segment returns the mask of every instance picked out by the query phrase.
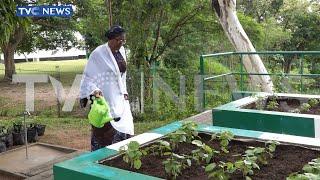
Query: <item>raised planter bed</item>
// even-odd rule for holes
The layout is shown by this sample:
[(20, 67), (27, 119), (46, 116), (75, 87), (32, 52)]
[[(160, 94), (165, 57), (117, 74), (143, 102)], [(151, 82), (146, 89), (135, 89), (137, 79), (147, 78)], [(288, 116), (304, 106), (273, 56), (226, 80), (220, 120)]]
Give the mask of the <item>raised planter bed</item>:
[[(252, 96), (243, 98), (229, 103), (213, 109), (213, 125), (218, 126), (261, 131), (309, 137), (320, 138), (320, 125), (319, 106), (311, 107), (309, 111), (304, 111), (302, 107), (304, 103), (308, 103), (312, 99), (320, 99), (320, 96), (314, 95), (288, 94), (280, 93), (276, 94), (258, 93)], [(273, 97), (275, 97), (275, 102), (279, 103), (277, 108), (267, 108), (268, 105)], [(262, 101), (262, 108), (257, 108), (258, 103)], [(265, 102), (263, 105), (263, 98)]]
[[(56, 180), (65, 179), (152, 179), (167, 178), (162, 162), (168, 157), (163, 157), (151, 155), (143, 156), (142, 161), (142, 167), (138, 170), (134, 170), (127, 164), (122, 161), (122, 157), (119, 153), (119, 149), (131, 141), (136, 141), (145, 146), (150, 147), (157, 139), (162, 138), (181, 127), (181, 122), (176, 122), (160, 128), (137, 136), (91, 153), (87, 153), (75, 158), (55, 165), (54, 168), (54, 177)], [(211, 147), (219, 150), (219, 143), (215, 141), (210, 141), (210, 134), (223, 131), (228, 131), (232, 133), (236, 136), (236, 140), (230, 142), (228, 155), (222, 153), (213, 158), (211, 162), (220, 162), (218, 161), (231, 162), (239, 158), (249, 146), (264, 146), (264, 141), (271, 140), (282, 142), (282, 145), (278, 146), (273, 158), (268, 159), (269, 165), (263, 165), (260, 172), (255, 172), (254, 179), (282, 179), (291, 173), (299, 170), (309, 161), (320, 156), (320, 152), (314, 149), (309, 149), (298, 146), (303, 146), (316, 148), (320, 148), (320, 141), (314, 138), (302, 137), (287, 135), (229, 128), (202, 125), (198, 127), (201, 137), (201, 141), (207, 144)], [(181, 175), (176, 179), (205, 179), (209, 176), (205, 172), (203, 163), (199, 165), (192, 160), (192, 165), (183, 170)], [(188, 155), (196, 146), (191, 144), (182, 143), (173, 153)], [(236, 173), (231, 176), (232, 179), (243, 179), (242, 173)], [(293, 160), (297, 163), (292, 163)]]

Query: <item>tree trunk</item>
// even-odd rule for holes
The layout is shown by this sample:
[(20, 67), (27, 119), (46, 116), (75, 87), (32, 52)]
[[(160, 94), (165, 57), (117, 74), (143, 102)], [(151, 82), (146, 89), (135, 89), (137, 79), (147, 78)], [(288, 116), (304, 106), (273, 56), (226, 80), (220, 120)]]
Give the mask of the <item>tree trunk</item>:
[(8, 46), (3, 47), (4, 60), (5, 68), (5, 74), (4, 79), (6, 80), (10, 80), (12, 79), (12, 75), (16, 73), (15, 69), (14, 58), (14, 53), (15, 49), (13, 48), (11, 44), (6, 45)]
[(291, 69), (291, 63), (293, 60), (291, 56), (290, 56), (286, 58), (283, 59), (285, 59), (284, 64), (284, 73), (290, 73)]
[[(230, 41), (236, 50), (240, 52), (255, 52), (255, 49), (252, 44), (239, 21), (236, 12), (236, 0), (212, 0), (212, 5), (215, 11), (224, 30)], [(245, 68), (248, 73), (268, 73), (262, 61), (258, 55), (243, 55), (243, 63)], [(273, 84), (270, 76), (266, 75), (262, 76), (263, 75), (251, 75), (250, 78), (253, 84), (260, 85), (262, 91), (269, 92), (273, 92)]]
[(109, 24), (108, 22), (109, 26), (110, 29), (113, 24), (112, 15), (112, 0), (105, 0), (105, 4), (108, 10), (109, 20)]

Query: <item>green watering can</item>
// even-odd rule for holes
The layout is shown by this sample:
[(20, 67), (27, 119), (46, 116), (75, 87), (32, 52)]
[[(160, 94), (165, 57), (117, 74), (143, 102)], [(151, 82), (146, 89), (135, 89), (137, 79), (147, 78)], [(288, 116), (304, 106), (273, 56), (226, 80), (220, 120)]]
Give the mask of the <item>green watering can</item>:
[(114, 120), (113, 119), (109, 113), (109, 106), (104, 97), (98, 97), (100, 98), (95, 98), (93, 99), (93, 103), (91, 106), (91, 107), (90, 111), (88, 115), (89, 123), (95, 127), (100, 128), (102, 128), (104, 125), (106, 123), (112, 120)]

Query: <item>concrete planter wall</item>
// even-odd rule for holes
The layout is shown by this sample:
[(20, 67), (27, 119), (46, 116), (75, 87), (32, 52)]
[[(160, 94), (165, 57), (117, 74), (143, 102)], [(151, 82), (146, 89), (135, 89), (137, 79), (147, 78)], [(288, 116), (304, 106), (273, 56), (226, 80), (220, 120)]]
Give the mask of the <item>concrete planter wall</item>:
[[(181, 126), (181, 122), (175, 122), (162, 127), (140, 135), (134, 137), (124, 141), (117, 143), (101, 149), (94, 152), (85, 153), (73, 159), (62, 162), (54, 165), (53, 169), (54, 175), (54, 180), (71, 180), (69, 179), (86, 180), (88, 179), (93, 180), (99, 180), (103, 179), (116, 180), (124, 180), (131, 179), (129, 180), (140, 179), (158, 179), (160, 178), (145, 175), (116, 168), (99, 164), (98, 162), (103, 159), (107, 158), (111, 158), (118, 155), (118, 151), (120, 147), (127, 144), (131, 141), (137, 141), (141, 144), (147, 144), (172, 132), (176, 130)], [(316, 147), (320, 147), (320, 142), (318, 139), (312, 138), (270, 133), (230, 128), (218, 127), (214, 126), (200, 125), (199, 131), (208, 133), (224, 131), (231, 131), (235, 135), (239, 137), (253, 138), (257, 139), (266, 140), (275, 140), (281, 142), (285, 142), (295, 144), (302, 144)]]
[[(258, 96), (265, 96), (263, 97), (271, 96), (271, 94), (263, 93), (259, 93), (254, 96), (246, 97), (229, 103), (213, 109), (213, 125), (218, 126), (235, 128), (268, 132), (301, 136), (310, 137), (320, 138), (320, 116), (318, 115), (301, 114), (284, 112), (269, 111), (249, 109), (241, 109), (245, 106), (258, 100)], [(302, 98), (309, 98), (307, 99), (316, 98), (320, 99), (320, 96), (312, 95), (290, 94), (279, 93), (274, 95), (280, 96)]]

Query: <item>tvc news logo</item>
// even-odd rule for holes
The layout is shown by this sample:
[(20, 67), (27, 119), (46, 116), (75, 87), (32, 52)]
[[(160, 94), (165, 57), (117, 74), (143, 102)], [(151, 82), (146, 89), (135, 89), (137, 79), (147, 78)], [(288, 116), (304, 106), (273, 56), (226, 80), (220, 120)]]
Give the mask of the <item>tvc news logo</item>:
[(36, 17), (68, 17), (72, 16), (73, 12), (72, 6), (71, 5), (57, 6), (50, 6), (43, 5), (41, 6), (17, 6), (16, 9), (16, 15), (20, 17), (31, 17), (29, 16)]

